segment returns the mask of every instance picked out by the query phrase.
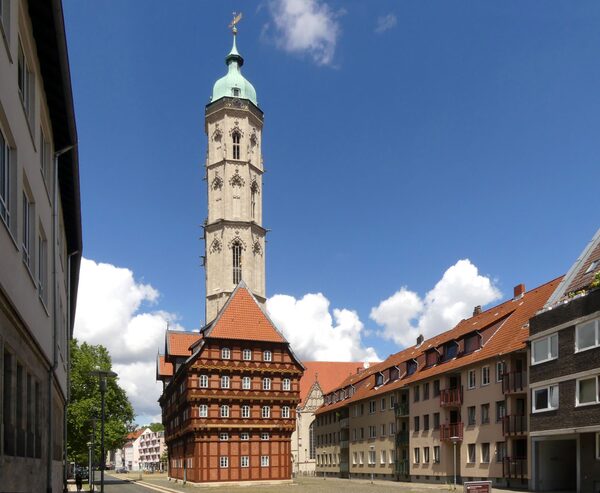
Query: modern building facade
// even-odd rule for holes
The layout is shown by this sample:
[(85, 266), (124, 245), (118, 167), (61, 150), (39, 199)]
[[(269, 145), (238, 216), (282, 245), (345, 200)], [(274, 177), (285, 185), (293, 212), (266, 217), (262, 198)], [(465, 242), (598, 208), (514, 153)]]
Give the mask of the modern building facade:
[(427, 340), (420, 337), (416, 344), (349, 378), (324, 398), (324, 404), (317, 412), (317, 474), (347, 477), (426, 481), (444, 483), (458, 481), (486, 479), (499, 486), (526, 487), (529, 476), (527, 358), (526, 345), (529, 334), (528, 320), (543, 306), (559, 283), (558, 279), (527, 292), (523, 285), (515, 286), (513, 299), (484, 311), (475, 306), (473, 317), (460, 322), (452, 329)]
[(40, 2), (21, 0), (0, 0), (0, 352), (1, 393), (0, 482), (4, 491), (62, 492), (66, 473), (65, 463), (66, 405), (68, 398), (69, 344), (72, 334), (82, 242), (76, 129), (62, 8), (60, 0)]
[(544, 307), (530, 322), (529, 353), (529, 386), (531, 390), (531, 407), (530, 430), (532, 454), (531, 488), (537, 491), (575, 491), (585, 493), (600, 493), (600, 230), (598, 230)]
[(204, 225), (206, 284), (206, 323), (199, 333), (166, 332), (165, 354), (157, 357), (157, 378), (163, 381), (163, 392), (160, 402), (169, 456), (169, 476), (173, 479), (196, 483), (258, 481), (290, 481), (292, 474), (291, 438), (295, 425), (303, 366), (265, 311), (265, 230), (262, 225), (262, 181), (263, 165), (261, 155), (263, 112), (258, 108), (255, 89), (240, 73), (243, 60), (236, 47), (235, 26), (233, 48), (226, 58), (228, 73), (215, 83), (211, 100), (205, 111), (205, 129), (208, 139), (206, 178), (208, 189), (208, 217)]

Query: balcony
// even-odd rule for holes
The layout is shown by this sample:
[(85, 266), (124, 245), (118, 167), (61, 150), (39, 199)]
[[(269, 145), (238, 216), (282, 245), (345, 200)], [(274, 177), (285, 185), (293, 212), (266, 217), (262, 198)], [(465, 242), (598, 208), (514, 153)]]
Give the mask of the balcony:
[(527, 477), (527, 458), (517, 458), (505, 457), (503, 460), (503, 477), (510, 479), (520, 479), (522, 480)]
[(342, 418), (340, 421), (340, 428), (342, 429), (349, 428), (349, 418)]
[(463, 400), (463, 387), (458, 387), (456, 388), (445, 389), (440, 391), (440, 407), (461, 407)]
[(398, 417), (408, 417), (409, 413), (409, 411), (408, 402), (399, 402), (401, 403), (396, 403), (394, 404), (395, 416)]
[(396, 433), (396, 445), (401, 446), (407, 446), (409, 442), (409, 434), (408, 430), (403, 430)]
[(452, 437), (458, 437), (461, 442), (463, 438), (463, 422), (458, 422), (456, 423), (444, 424), (440, 425), (440, 441), (450, 441)]
[(340, 447), (341, 449), (345, 449), (349, 448), (349, 441), (347, 440), (342, 440), (338, 443), (340, 443)]
[(521, 435), (527, 433), (527, 416), (519, 415), (507, 415), (503, 417), (502, 422), (503, 436), (511, 435)]
[(521, 393), (526, 392), (526, 388), (528, 384), (526, 371), (517, 371), (513, 372), (508, 372), (503, 374), (502, 385), (502, 389), (504, 394), (515, 393)]

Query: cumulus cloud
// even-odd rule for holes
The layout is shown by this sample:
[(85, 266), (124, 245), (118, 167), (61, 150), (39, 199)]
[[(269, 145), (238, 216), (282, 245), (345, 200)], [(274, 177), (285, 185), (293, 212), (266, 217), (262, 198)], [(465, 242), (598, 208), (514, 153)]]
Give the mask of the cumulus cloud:
[(404, 287), (372, 309), (369, 317), (384, 328), (377, 334), (402, 346), (414, 345), (417, 335), (422, 334), (427, 338), (450, 328), (462, 319), (470, 316), (475, 305), (485, 305), (500, 298), (502, 294), (490, 278), (479, 274), (477, 267), (467, 259), (462, 259), (446, 270), (442, 277), (423, 299), (416, 293)]
[(393, 28), (397, 25), (397, 17), (392, 13), (382, 16), (378, 17), (375, 29), (375, 33), (382, 33)]
[[(318, 65), (328, 65), (332, 64), (337, 42), (341, 31), (338, 19), (342, 12), (334, 12), (327, 4), (318, 0), (272, 0), (268, 2), (269, 10), (276, 33), (275, 38), (278, 46), (288, 52), (309, 55)], [(263, 29), (263, 34), (271, 27), (267, 24)]]
[(108, 349), (112, 357), (114, 369), (119, 375), (119, 383), (126, 391), (137, 415), (154, 416), (160, 414), (157, 400), (161, 392), (161, 385), (155, 381), (155, 361), (157, 349), (164, 345), (164, 334), (167, 323), (171, 329), (182, 330), (175, 314), (159, 310), (152, 310), (159, 298), (159, 292), (149, 284), (136, 281), (131, 270), (83, 258), (81, 266), (74, 334), (77, 339), (92, 344), (102, 344)]
[(267, 310), (273, 321), (290, 343), (300, 360), (343, 361), (380, 361), (373, 347), (364, 347), (361, 340), (361, 334), (364, 330), (364, 326), (356, 312), (348, 309), (333, 309), (333, 317), (330, 311), (330, 302), (322, 293), (315, 294), (309, 293), (298, 299), (288, 295), (277, 294), (267, 300)]

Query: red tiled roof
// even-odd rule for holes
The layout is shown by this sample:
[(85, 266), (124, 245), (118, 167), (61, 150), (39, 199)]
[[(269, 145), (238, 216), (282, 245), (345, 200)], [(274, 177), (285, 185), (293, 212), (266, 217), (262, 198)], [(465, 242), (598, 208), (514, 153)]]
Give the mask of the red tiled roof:
[(167, 335), (168, 341), (167, 345), (168, 351), (168, 356), (191, 356), (190, 346), (195, 342), (199, 340), (202, 336), (200, 333), (196, 332), (172, 331), (167, 331)]
[[(446, 372), (497, 356), (524, 349), (529, 335), (528, 320), (541, 308), (558, 285), (562, 278), (558, 278), (523, 294), (521, 298), (509, 300), (480, 314), (460, 322), (452, 329), (424, 341), (419, 347), (412, 346), (392, 355), (382, 362), (372, 366), (359, 374), (350, 376), (333, 390), (344, 388), (351, 384), (355, 387), (354, 396), (329, 405), (322, 406), (316, 413), (326, 412), (345, 406), (350, 402), (358, 401), (392, 391), (419, 380), (427, 379)], [(469, 354), (426, 368), (420, 368), (412, 375), (374, 389), (374, 374), (405, 362), (412, 358), (416, 359), (422, 356), (427, 349), (439, 346), (449, 341), (457, 339), (475, 330), (480, 330), (492, 327), (493, 334), (482, 348)]]
[(159, 355), (158, 357), (157, 372), (159, 377), (173, 376), (173, 364), (165, 361), (165, 355)]
[(128, 434), (126, 438), (131, 441), (135, 441), (138, 437), (142, 435), (145, 430), (144, 428), (136, 430), (135, 431)]
[(275, 342), (287, 342), (266, 315), (243, 283), (239, 284), (232, 294), (215, 321), (206, 333), (207, 337), (227, 339), (233, 339)]
[(303, 406), (307, 397), (315, 382), (318, 382), (324, 395), (333, 390), (350, 374), (356, 373), (357, 368), (362, 370), (363, 366), (363, 362), (333, 362), (309, 361), (302, 363), (305, 367), (304, 373), (300, 381), (300, 406)]

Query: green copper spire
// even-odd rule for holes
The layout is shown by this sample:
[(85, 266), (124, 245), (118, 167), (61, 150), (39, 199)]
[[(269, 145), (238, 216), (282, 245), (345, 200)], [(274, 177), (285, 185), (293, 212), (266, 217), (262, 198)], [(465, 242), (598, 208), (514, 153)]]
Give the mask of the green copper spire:
[(211, 102), (214, 102), (223, 97), (235, 97), (249, 100), (253, 103), (258, 106), (256, 92), (254, 88), (250, 82), (241, 75), (241, 67), (244, 61), (242, 56), (238, 52), (236, 44), (237, 29), (234, 23), (233, 28), (233, 45), (231, 50), (225, 60), (228, 67), (228, 71), (226, 75), (216, 81), (213, 88)]

